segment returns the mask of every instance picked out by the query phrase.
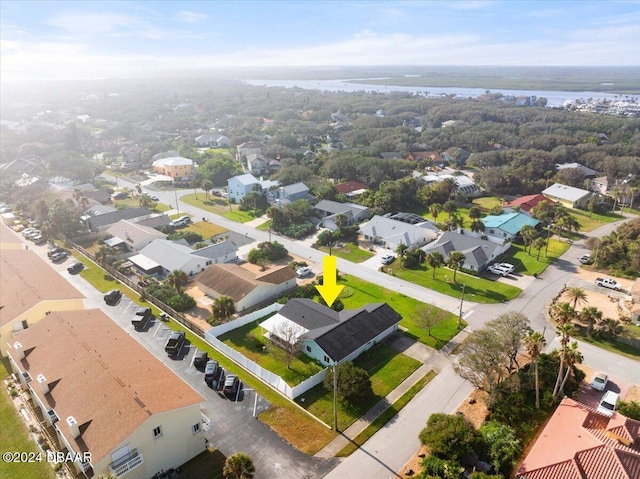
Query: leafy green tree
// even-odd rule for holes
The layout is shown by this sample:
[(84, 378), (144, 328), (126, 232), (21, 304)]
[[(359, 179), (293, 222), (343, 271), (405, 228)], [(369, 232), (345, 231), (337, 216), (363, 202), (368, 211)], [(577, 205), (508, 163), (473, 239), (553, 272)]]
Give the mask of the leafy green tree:
[(226, 458), (223, 469), (223, 475), (225, 479), (251, 479), (254, 477), (255, 467), (251, 457), (245, 453), (241, 452), (238, 452)]
[(617, 411), (621, 414), (631, 419), (640, 420), (640, 402), (632, 400), (630, 401), (619, 401), (617, 407)]
[(495, 332), (503, 346), (504, 352), (509, 359), (509, 364), (508, 369), (512, 370), (514, 365), (519, 370), (517, 358), (523, 340), (530, 331), (529, 320), (524, 314), (513, 311), (508, 311), (487, 322), (485, 328)]
[(498, 470), (509, 477), (517, 461), (522, 450), (521, 443), (517, 438), (513, 428), (497, 421), (487, 421), (480, 428), (480, 432), (484, 438), (485, 443), (488, 445), (491, 462), (497, 472)]
[(432, 454), (440, 458), (457, 461), (473, 453), (482, 447), (482, 437), (479, 432), (474, 429), (471, 423), (462, 416), (458, 415), (449, 415), (441, 413), (435, 413), (430, 416), (424, 429), (420, 432), (419, 437), (422, 444), (429, 447)]
[(452, 251), (449, 255), (447, 261), (447, 266), (454, 270), (454, 274), (453, 281), (456, 282), (457, 271), (461, 268), (464, 263), (466, 258), (463, 252), (457, 251)]
[(460, 345), (457, 360), (454, 364), (454, 368), (459, 375), (470, 382), (475, 386), (493, 396), (499, 384), (509, 373), (509, 359), (504, 349), (501, 338), (492, 330), (485, 327), (469, 334)]
[(421, 468), (420, 474), (416, 477), (427, 479), (435, 478), (442, 479), (459, 479), (460, 475), (464, 472), (464, 468), (456, 461), (443, 459), (434, 455), (428, 455), (420, 462)]
[(455, 202), (451, 201), (446, 201), (443, 206), (443, 210), (448, 213), (448, 214), (450, 218), (457, 209), (457, 206)]
[(435, 278), (435, 273), (437, 268), (443, 264), (444, 264), (444, 259), (441, 253), (436, 251), (432, 251), (427, 254), (427, 261), (429, 265), (432, 269), (432, 278)]
[[(352, 362), (347, 362), (336, 366), (337, 382), (337, 394), (340, 399), (350, 403), (356, 402), (369, 397), (373, 394), (371, 385), (371, 381), (367, 372), (363, 369), (358, 367)], [(328, 390), (333, 390), (333, 368), (329, 367), (323, 382), (324, 387)]]
[(235, 303), (231, 297), (225, 296), (220, 296), (213, 301), (212, 308), (212, 315), (215, 322), (219, 323), (227, 321), (231, 316), (236, 313)]
[(240, 163), (231, 157), (225, 156), (218, 156), (218, 157), (207, 159), (199, 168), (199, 173), (205, 180), (209, 180), (216, 186), (221, 186), (225, 185), (228, 179), (238, 174), (242, 173), (242, 167)]

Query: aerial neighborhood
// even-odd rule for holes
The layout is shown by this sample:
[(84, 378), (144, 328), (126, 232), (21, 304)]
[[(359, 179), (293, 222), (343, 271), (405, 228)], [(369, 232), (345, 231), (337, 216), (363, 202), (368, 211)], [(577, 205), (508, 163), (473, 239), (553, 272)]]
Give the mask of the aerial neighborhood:
[(574, 479), (639, 478), (640, 461), (640, 120), (581, 108), (549, 108), (542, 100), (487, 93), (476, 98), (439, 97), (399, 92), (385, 94), (324, 92), (221, 82), (215, 90), (205, 80), (129, 83), (114, 80), (13, 97), (3, 113), (0, 213), (0, 335), (7, 422), (33, 456), (54, 457), (21, 477), (126, 478), (254, 477), (228, 473), (235, 460), (256, 470), (256, 477), (354, 477), (353, 470), (370, 471), (361, 476)]

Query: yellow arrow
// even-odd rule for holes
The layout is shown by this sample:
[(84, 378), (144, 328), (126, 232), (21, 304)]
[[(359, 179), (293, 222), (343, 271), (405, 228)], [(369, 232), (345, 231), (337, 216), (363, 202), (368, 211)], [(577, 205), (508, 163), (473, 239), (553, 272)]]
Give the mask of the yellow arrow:
[(336, 257), (332, 256), (323, 256), (323, 286), (316, 285), (316, 287), (322, 297), (330, 308), (344, 287), (336, 285), (336, 274), (337, 270), (336, 261)]

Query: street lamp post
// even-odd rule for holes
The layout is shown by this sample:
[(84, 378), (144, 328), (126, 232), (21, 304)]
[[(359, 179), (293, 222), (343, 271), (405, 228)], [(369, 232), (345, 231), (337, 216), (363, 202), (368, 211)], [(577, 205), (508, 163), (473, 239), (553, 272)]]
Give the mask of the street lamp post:
[(175, 181), (175, 177), (173, 180), (174, 188), (174, 192), (176, 207), (177, 212), (178, 216), (180, 214), (179, 209), (178, 199), (177, 194), (177, 189)]
[(458, 321), (457, 328), (460, 329), (462, 320), (463, 308), (464, 299), (465, 295), (465, 290), (466, 286), (464, 283), (462, 286), (462, 293), (459, 311)]

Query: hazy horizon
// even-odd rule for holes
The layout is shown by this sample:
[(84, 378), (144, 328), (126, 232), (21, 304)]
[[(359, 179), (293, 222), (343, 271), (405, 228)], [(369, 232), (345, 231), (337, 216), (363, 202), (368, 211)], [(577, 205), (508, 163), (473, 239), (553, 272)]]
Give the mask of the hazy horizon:
[(1, 80), (139, 78), (170, 74), (203, 74), (230, 69), (316, 68), (327, 69), (343, 67), (400, 66), (623, 67), (640, 66), (640, 42), (631, 39), (640, 39), (640, 1), (571, 1), (567, 2), (519, 1), (374, 1), (278, 1), (106, 2), (22, 1), (4, 0), (0, 5)]

